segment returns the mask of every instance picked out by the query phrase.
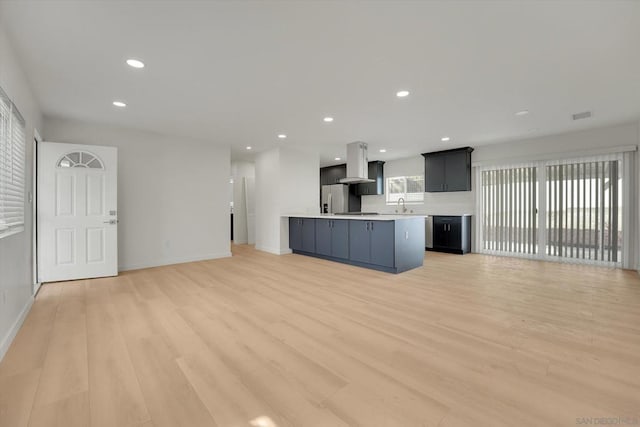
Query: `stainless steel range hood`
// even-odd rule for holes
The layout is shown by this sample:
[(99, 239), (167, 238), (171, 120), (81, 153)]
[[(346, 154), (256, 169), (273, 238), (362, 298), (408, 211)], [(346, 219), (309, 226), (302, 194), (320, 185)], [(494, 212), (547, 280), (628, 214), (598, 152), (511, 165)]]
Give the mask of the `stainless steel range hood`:
[(353, 142), (347, 145), (347, 177), (339, 180), (339, 182), (345, 184), (350, 184), (374, 182), (374, 180), (368, 178), (368, 147), (367, 143), (361, 142)]

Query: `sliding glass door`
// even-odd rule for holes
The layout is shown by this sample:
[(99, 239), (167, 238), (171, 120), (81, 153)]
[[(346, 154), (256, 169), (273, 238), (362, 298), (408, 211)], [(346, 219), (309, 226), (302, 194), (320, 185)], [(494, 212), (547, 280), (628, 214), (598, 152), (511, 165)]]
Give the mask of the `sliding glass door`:
[(482, 172), (482, 192), (483, 208), (482, 247), (485, 252), (499, 252), (523, 254), (538, 254), (538, 223), (537, 219), (538, 201), (537, 167), (519, 167), (514, 168), (488, 170)]
[(582, 159), (575, 161), (549, 161), (519, 166), (480, 169), (477, 176), (480, 180), (479, 241), (480, 252), (492, 254), (520, 256), (538, 259), (552, 259), (565, 261), (612, 265), (619, 265), (622, 259), (622, 188), (621, 157), (609, 156), (605, 158)]
[(546, 253), (549, 257), (566, 258), (613, 263), (621, 261), (622, 233), (620, 227), (622, 223), (622, 196), (621, 188), (622, 182), (618, 160), (579, 162), (546, 166), (547, 206), (547, 238)]

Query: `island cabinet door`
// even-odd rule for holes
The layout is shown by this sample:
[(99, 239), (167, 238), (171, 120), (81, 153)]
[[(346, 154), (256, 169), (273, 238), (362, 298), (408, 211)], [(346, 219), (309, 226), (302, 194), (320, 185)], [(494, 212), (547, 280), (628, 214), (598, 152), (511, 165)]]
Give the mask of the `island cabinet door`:
[(313, 253), (315, 252), (316, 242), (316, 235), (315, 224), (316, 220), (312, 218), (302, 218), (302, 251)]
[(370, 236), (369, 227), (370, 221), (358, 220), (349, 220), (349, 259), (353, 261), (369, 263), (370, 261)]
[(370, 224), (371, 246), (371, 259), (370, 263), (388, 267), (394, 267), (395, 239), (395, 225), (394, 221), (371, 221)]
[(291, 217), (293, 218), (289, 218), (289, 245), (292, 250), (302, 250), (302, 227), (301, 218), (295, 218)]
[(316, 219), (316, 253), (327, 256), (331, 256), (332, 252), (332, 245), (331, 241), (332, 235), (331, 220), (325, 219)]
[(331, 235), (331, 256), (338, 258), (348, 259), (349, 255), (349, 227), (348, 220), (332, 220)]

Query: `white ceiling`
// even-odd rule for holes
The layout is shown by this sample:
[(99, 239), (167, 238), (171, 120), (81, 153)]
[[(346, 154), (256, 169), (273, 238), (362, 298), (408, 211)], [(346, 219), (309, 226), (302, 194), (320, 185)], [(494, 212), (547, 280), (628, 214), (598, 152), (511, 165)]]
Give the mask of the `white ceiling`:
[[(346, 155), (346, 143), (359, 139), (370, 143), (370, 158), (386, 160), (438, 149), (489, 143), (588, 128), (640, 118), (640, 1), (439, 2), (429, 1), (237, 1), (233, 2), (141, 1), (70, 2), (54, 1), (3, 1), (0, 5), (0, 18), (21, 60), (45, 115), (78, 119), (205, 139), (232, 146), (233, 158), (241, 159), (279, 144), (319, 149), (323, 165), (335, 163), (332, 158)], [(128, 57), (140, 58), (148, 65), (141, 71), (124, 65)], [(592, 110), (593, 118), (572, 123), (570, 114)], [(130, 106), (119, 110), (110, 104), (115, 99), (125, 100)], [(395, 98), (400, 88), (412, 91), (408, 98)], [(531, 114), (516, 118), (515, 111), (527, 109)], [(336, 119), (330, 125), (321, 120), (328, 114)], [(447, 144), (439, 141), (444, 134), (452, 138)], [(289, 135), (283, 142), (276, 137), (280, 132)]]

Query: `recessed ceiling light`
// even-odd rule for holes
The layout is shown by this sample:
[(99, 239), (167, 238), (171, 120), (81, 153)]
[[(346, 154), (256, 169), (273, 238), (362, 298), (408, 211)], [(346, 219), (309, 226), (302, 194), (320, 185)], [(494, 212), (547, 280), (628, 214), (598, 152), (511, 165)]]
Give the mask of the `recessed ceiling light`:
[(250, 150), (253, 148), (251, 146), (247, 146), (246, 149), (246, 150)]
[(278, 137), (280, 139), (286, 139), (287, 137), (287, 135), (285, 134), (279, 134)]
[(335, 157), (335, 159), (333, 160), (339, 161), (342, 159), (339, 157)]
[(127, 104), (121, 101), (114, 101), (113, 104), (114, 106), (122, 108), (127, 106)]
[(516, 112), (515, 115), (518, 116), (523, 116), (529, 114), (529, 111), (527, 110), (523, 110)]
[(387, 150), (385, 149), (380, 149), (379, 152), (382, 153), (386, 153)]
[(444, 137), (443, 138), (442, 136), (441, 141), (444, 142), (450, 141), (450, 137), (446, 136)]
[(134, 68), (140, 69), (145, 67), (145, 65), (142, 61), (135, 59), (128, 59), (126, 62), (128, 65)]
[(410, 92), (406, 90), (400, 90), (402, 91), (398, 91), (396, 94), (397, 97), (404, 97), (408, 96)]
[(333, 117), (325, 117), (323, 120), (326, 122), (332, 122), (334, 120)]

